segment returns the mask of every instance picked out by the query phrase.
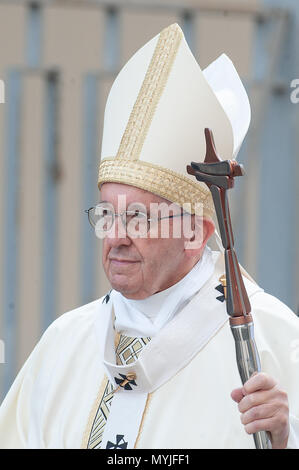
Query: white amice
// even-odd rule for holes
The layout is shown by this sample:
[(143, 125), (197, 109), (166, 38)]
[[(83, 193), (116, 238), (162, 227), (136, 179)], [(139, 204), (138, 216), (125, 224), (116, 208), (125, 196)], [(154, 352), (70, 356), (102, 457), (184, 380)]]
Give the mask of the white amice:
[(147, 336), (152, 337), (186, 305), (212, 274), (214, 269), (214, 261), (210, 248), (206, 247), (201, 258), (187, 275), (174, 285), (143, 300), (134, 300), (125, 298), (121, 293), (114, 291), (111, 294), (113, 304), (115, 308), (115, 328), (119, 332), (129, 336)]

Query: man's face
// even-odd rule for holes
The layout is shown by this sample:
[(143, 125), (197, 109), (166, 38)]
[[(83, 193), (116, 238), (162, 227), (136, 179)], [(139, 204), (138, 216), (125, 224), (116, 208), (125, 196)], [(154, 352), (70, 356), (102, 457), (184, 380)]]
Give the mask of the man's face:
[[(203, 228), (203, 242), (199, 250), (186, 250), (186, 239), (183, 235), (179, 238), (171, 237), (172, 229), (169, 238), (155, 237), (131, 238), (126, 232), (119, 217), (115, 217), (116, 228), (107, 232), (103, 242), (102, 261), (106, 275), (114, 289), (122, 293), (125, 297), (133, 299), (142, 299), (162, 290), (166, 289), (177, 282), (186, 275), (200, 257), (206, 242), (214, 229), (212, 222)], [(170, 203), (164, 199), (151, 193), (132, 186), (116, 183), (104, 183), (101, 188), (101, 200), (112, 204), (116, 213), (126, 210), (130, 204), (137, 203), (144, 205), (149, 213), (151, 203)], [(181, 217), (162, 220), (158, 224), (168, 223), (170, 228), (176, 223), (181, 223)], [(119, 208), (119, 196), (126, 200), (126, 207)], [(193, 252), (191, 257), (190, 252)]]

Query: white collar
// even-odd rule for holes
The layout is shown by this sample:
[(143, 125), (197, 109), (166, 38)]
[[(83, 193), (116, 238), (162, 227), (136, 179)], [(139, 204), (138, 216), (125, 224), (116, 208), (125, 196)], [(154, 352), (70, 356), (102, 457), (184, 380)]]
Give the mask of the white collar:
[(145, 336), (154, 337), (160, 330), (167, 323), (189, 303), (192, 298), (200, 289), (214, 272), (214, 263), (212, 253), (210, 248), (206, 247), (201, 258), (188, 274), (178, 282), (172, 286), (145, 299), (139, 300), (127, 299), (120, 293), (116, 291), (112, 291), (111, 296), (114, 308), (115, 316), (115, 327), (118, 332), (131, 336)]

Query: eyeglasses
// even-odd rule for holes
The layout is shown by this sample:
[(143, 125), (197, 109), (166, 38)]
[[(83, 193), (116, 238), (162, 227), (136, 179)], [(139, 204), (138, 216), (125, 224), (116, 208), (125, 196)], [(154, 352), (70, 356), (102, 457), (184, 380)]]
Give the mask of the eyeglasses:
[(112, 229), (116, 217), (120, 217), (124, 228), (126, 229), (126, 233), (130, 236), (136, 237), (146, 236), (151, 226), (151, 222), (157, 222), (164, 219), (170, 219), (187, 215), (186, 211), (179, 214), (174, 214), (167, 216), (152, 218), (148, 217), (148, 214), (138, 209), (124, 211), (119, 214), (115, 212), (113, 206), (106, 203), (100, 203), (95, 206), (83, 211), (88, 214), (88, 218), (89, 222), (96, 232), (98, 236), (104, 235)]

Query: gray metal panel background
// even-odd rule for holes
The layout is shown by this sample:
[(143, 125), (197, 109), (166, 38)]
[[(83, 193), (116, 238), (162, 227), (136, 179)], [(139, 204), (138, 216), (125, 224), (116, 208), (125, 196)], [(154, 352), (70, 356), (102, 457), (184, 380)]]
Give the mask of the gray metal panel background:
[[(246, 141), (240, 153), (239, 160), (244, 163), (246, 171), (245, 181), (238, 182), (238, 190), (242, 203), (235, 209), (237, 249), (240, 254), (240, 260), (261, 286), (268, 292), (277, 297), (298, 313), (298, 243), (297, 238), (298, 218), (298, 106), (290, 101), (290, 82), (299, 75), (298, 62), (298, 5), (294, 2), (283, 2), (284, 10), (273, 10), (269, 16), (257, 17), (255, 40), (253, 51), (253, 70), (252, 79), (247, 85), (252, 102), (252, 121)], [(281, 6), (281, 2), (267, 0), (267, 6)]]
[(265, 289), (277, 296), (299, 314), (299, 298), (298, 294), (299, 282), (299, 245), (298, 241), (299, 215), (298, 201), (299, 151), (298, 143), (299, 105), (291, 102), (290, 95), (292, 90), (290, 86), (292, 80), (299, 77), (299, 5), (298, 1), (286, 0), (280, 2), (276, 0), (265, 0), (265, 5), (275, 7), (283, 7), (288, 15), (279, 57), (273, 79), (274, 85), (266, 116), (261, 144), (262, 165), (261, 176), (268, 174), (262, 189), (261, 205), (259, 223), (259, 277)]
[(8, 82), (6, 86), (6, 107), (8, 108), (6, 114), (6, 134), (5, 157), (5, 211), (3, 224), (4, 234), (4, 273), (5, 271), (3, 293), (4, 297), (3, 314), (3, 322), (5, 330), (5, 335), (3, 338), (5, 345), (5, 358), (9, 363), (9, 367), (2, 366), (4, 371), (4, 384), (10, 384), (14, 378), (16, 367), (16, 352), (17, 348), (16, 329), (18, 302), (17, 304), (18, 274), (18, 235), (19, 229), (18, 224), (19, 220), (18, 203), (20, 195), (19, 192), (19, 183), (18, 179), (20, 163), (20, 138), (19, 140), (20, 126), (21, 90), (21, 75), (19, 70), (11, 70), (8, 75)]

